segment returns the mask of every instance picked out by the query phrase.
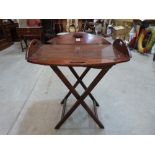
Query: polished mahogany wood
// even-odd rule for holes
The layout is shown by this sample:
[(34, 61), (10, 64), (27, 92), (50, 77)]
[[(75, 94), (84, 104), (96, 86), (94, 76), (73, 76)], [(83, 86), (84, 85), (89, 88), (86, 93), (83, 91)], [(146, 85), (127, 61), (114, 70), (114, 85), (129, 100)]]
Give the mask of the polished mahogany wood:
[[(50, 65), (71, 66), (75, 66), (94, 67), (101, 68), (106, 65), (119, 63), (129, 61), (130, 59), (127, 47), (126, 46), (120, 39), (114, 41), (113, 45), (107, 41), (102, 37), (97, 36), (92, 34), (82, 33), (83, 35), (82, 41), (76, 41), (79, 43), (76, 43), (75, 39), (74, 34), (70, 34), (59, 36), (52, 40), (54, 41), (51, 40), (49, 44), (41, 44), (38, 40), (34, 40), (31, 42), (26, 55), (27, 55), (27, 61), (33, 63), (46, 65)], [(75, 44), (73, 42), (74, 40)]]
[[(53, 44), (74, 45), (84, 45), (86, 44), (91, 45), (89, 44), (93, 45), (92, 44), (96, 45), (103, 44), (110, 44), (109, 42), (102, 37), (95, 35), (83, 32), (78, 32), (74, 33), (70, 33), (63, 35), (59, 35), (56, 37), (48, 41), (49, 43)], [(76, 38), (80, 38), (80, 41), (76, 41)]]

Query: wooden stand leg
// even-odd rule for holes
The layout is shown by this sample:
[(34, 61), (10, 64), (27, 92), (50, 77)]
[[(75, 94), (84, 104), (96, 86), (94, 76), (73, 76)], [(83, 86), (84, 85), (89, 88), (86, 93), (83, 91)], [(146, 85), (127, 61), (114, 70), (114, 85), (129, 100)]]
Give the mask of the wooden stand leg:
[(21, 48), (22, 48), (22, 52), (24, 52), (24, 48), (22, 42), (22, 40), (20, 40)]

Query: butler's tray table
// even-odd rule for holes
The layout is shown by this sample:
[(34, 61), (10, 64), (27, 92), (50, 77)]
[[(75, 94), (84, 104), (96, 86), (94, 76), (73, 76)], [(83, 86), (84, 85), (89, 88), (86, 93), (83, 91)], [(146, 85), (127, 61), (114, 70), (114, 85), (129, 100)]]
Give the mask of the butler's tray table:
[[(28, 62), (43, 65), (47, 65), (51, 67), (58, 77), (59, 77), (69, 90), (68, 94), (65, 97), (62, 101), (63, 107), (61, 119), (55, 127), (58, 130), (61, 126), (67, 119), (75, 110), (81, 104), (83, 107), (97, 124), (101, 128), (105, 128), (101, 122), (98, 117), (97, 113), (97, 109), (98, 103), (94, 97), (91, 92), (93, 89), (113, 65), (129, 61), (130, 59), (129, 53), (127, 48), (123, 41), (119, 39), (115, 40), (112, 44), (104, 39), (103, 37), (90, 34), (83, 32), (77, 32), (75, 33), (70, 33), (66, 34), (58, 35), (54, 38), (48, 41), (48, 44), (43, 44), (38, 40), (32, 40), (30, 44), (26, 53), (26, 58)], [(82, 80), (91, 68), (101, 70), (98, 74), (94, 79), (89, 86), (86, 86)], [(61, 71), (58, 66), (67, 66), (73, 74), (77, 80), (73, 86), (70, 82)], [(67, 112), (65, 111), (66, 107), (67, 99), (72, 93), (77, 100), (73, 105)], [(84, 100), (88, 96), (91, 98), (93, 102), (94, 111), (91, 110)], [(75, 89), (79, 83), (85, 90), (81, 96)], [(81, 75), (78, 75), (75, 69), (77, 67), (85, 67), (85, 69)]]

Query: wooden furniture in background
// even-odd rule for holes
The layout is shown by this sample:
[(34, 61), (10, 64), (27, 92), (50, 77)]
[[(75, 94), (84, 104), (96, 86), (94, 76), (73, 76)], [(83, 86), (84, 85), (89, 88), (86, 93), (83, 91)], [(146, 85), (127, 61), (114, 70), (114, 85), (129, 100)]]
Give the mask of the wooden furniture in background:
[(7, 39), (5, 35), (4, 29), (2, 25), (0, 25), (0, 50), (2, 50), (10, 46), (11, 44)]
[(23, 45), (23, 41), (24, 41), (27, 49), (28, 45), (27, 41), (29, 40), (36, 39), (37, 39), (41, 40), (42, 34), (42, 27), (19, 27), (18, 29), (17, 27), (17, 32), (20, 40), (22, 51), (24, 51), (24, 49), (25, 49)]
[(4, 23), (3, 26), (5, 34), (6, 37), (8, 41), (13, 43), (14, 41), (18, 41), (18, 36), (16, 30), (17, 27), (18, 29), (18, 23)]
[(9, 21), (4, 23), (3, 20), (0, 20), (0, 50), (2, 50), (10, 46), (14, 41), (18, 41), (18, 37), (17, 35), (16, 28), (18, 27), (18, 23), (10, 22)]
[[(45, 65), (49, 65), (66, 86), (69, 90), (68, 94), (65, 97), (61, 102), (63, 106), (63, 110), (62, 112), (61, 119), (58, 123), (55, 128), (59, 129), (61, 126), (76, 109), (80, 105), (84, 106), (83, 107), (97, 124), (101, 128), (105, 128), (101, 122), (98, 117), (97, 112), (97, 107), (99, 104), (91, 93), (93, 89), (108, 71), (114, 64), (125, 62), (130, 60), (128, 50), (126, 46), (123, 41), (119, 39), (115, 40), (113, 44), (110, 43), (103, 38), (95, 35), (89, 34), (83, 32), (81, 33), (72, 33), (58, 36), (48, 42), (52, 44), (41, 44), (41, 42), (37, 40), (33, 40), (30, 45), (26, 53), (26, 58), (28, 62), (32, 63)], [(100, 70), (99, 74), (95, 77), (91, 84), (87, 87), (82, 80), (91, 68), (98, 69)], [(58, 67), (59, 66), (64, 66), (68, 67), (73, 74), (77, 80), (73, 86)], [(67, 99), (72, 93), (77, 100), (68, 112), (65, 112), (66, 108)], [(94, 112), (91, 110), (84, 100), (89, 95), (93, 102)], [(80, 67), (85, 67), (85, 69), (81, 76), (78, 75), (74, 67)], [(78, 84), (81, 84), (85, 91), (80, 95), (75, 88), (76, 88)]]

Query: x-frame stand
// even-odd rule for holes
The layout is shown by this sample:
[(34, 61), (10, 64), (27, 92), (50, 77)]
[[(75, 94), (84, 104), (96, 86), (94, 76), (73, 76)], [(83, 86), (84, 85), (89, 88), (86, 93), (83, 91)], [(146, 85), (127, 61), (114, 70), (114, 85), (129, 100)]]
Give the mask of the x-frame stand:
[[(57, 66), (50, 66), (57, 75), (66, 86), (69, 90), (68, 94), (65, 97), (61, 102), (62, 105), (63, 103), (63, 109), (61, 117), (61, 119), (55, 127), (55, 129), (59, 129), (61, 126), (68, 118), (76, 109), (80, 104), (83, 106), (83, 107), (97, 124), (100, 128), (104, 128), (103, 124), (102, 124), (98, 118), (96, 106), (99, 106), (98, 102), (96, 101), (94, 97), (91, 93), (91, 92), (98, 83), (112, 66), (113, 65), (111, 65), (103, 67), (99, 73), (88, 87), (84, 84), (82, 80), (91, 68), (87, 67), (86, 68), (83, 73), (82, 73), (80, 77), (76, 72), (73, 67), (69, 67), (70, 70), (76, 78), (77, 80), (73, 87), (72, 85), (67, 79), (61, 71)], [(65, 114), (66, 105), (68, 97), (72, 94), (73, 94), (77, 100), (67, 113)], [(94, 113), (85, 102), (84, 99), (89, 95), (93, 102), (94, 108)], [(85, 91), (84, 91), (82, 95), (79, 95), (75, 88), (76, 88), (78, 84), (81, 84)]]

